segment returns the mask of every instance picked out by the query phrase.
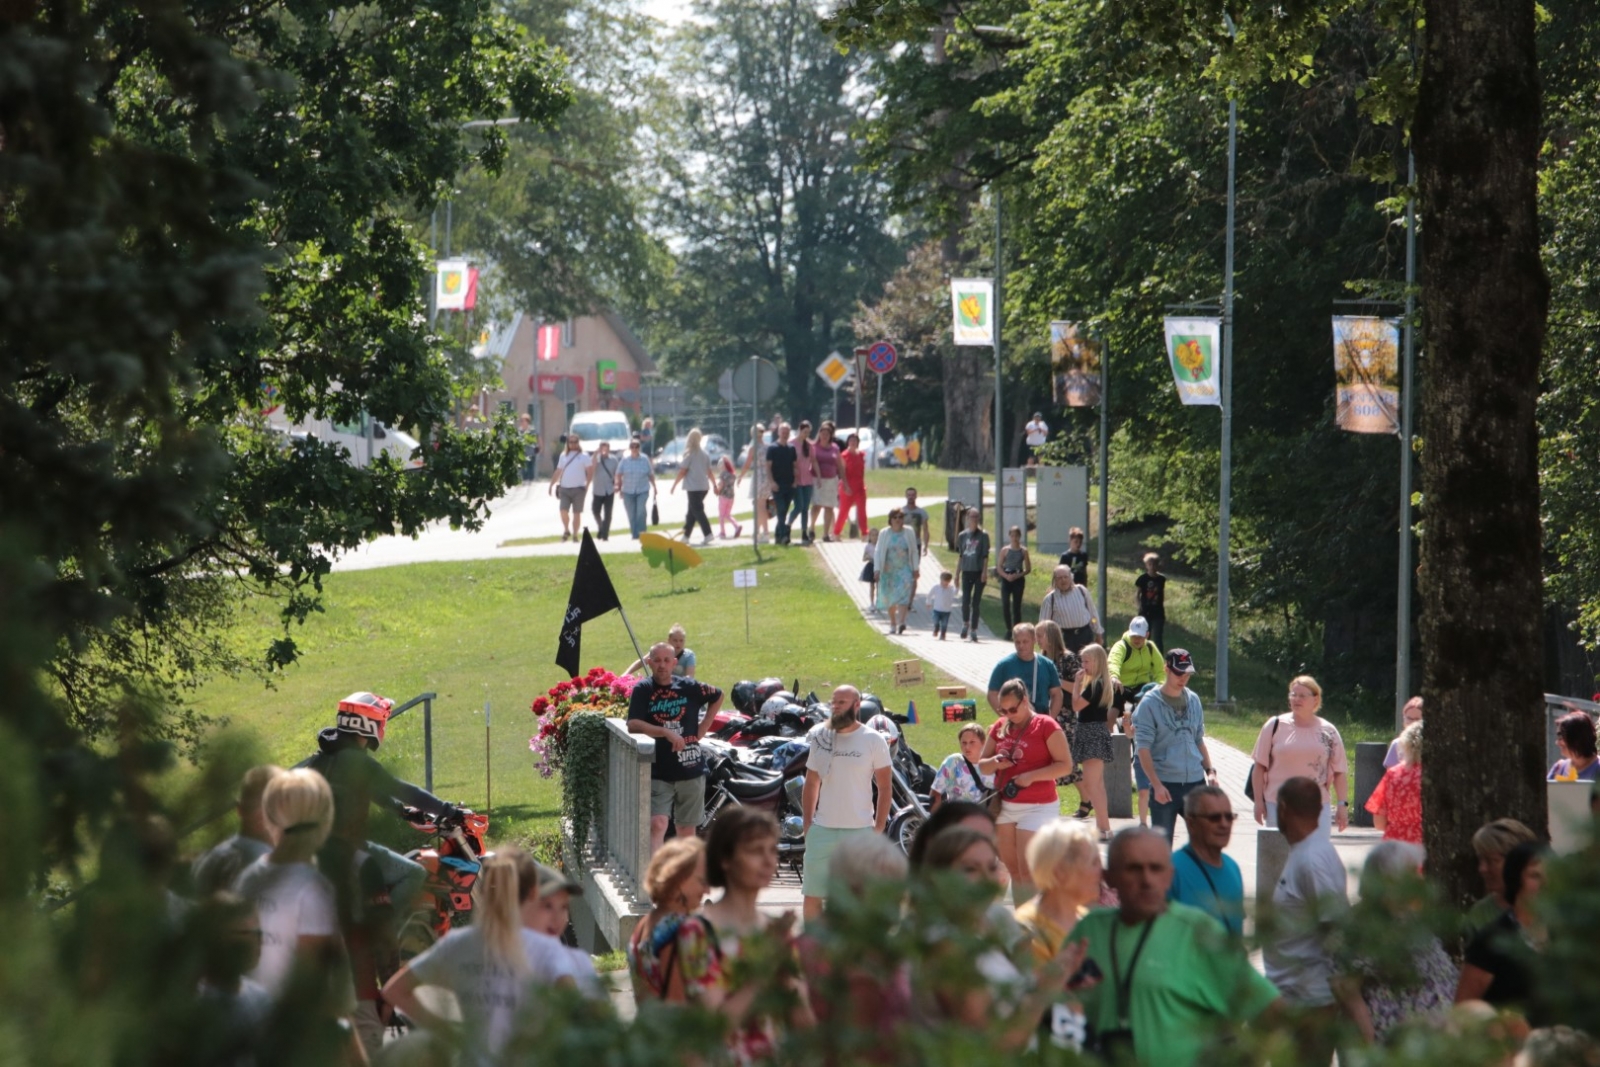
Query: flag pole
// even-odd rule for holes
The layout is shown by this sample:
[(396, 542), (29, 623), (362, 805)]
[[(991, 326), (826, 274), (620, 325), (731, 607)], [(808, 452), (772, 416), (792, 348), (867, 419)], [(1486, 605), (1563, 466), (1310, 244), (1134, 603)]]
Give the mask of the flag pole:
[(622, 606), (619, 597), (617, 609), (621, 617), (631, 642), (635, 649), (638, 660), (641, 662), (645, 662), (645, 654), (640, 648), (639, 644), (626, 615), (625, 610)]
[(485, 714), (485, 758), (486, 780), (485, 815), (486, 819), (492, 812), (492, 772), (491, 749), (491, 701), (487, 693), (488, 685), (485, 683), (486, 695), (484, 710)]

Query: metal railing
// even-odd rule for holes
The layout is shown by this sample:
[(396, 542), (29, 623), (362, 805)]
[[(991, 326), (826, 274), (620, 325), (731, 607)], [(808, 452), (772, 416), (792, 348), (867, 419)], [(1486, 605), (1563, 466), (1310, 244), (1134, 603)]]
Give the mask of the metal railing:
[(1547, 749), (1546, 764), (1551, 766), (1562, 757), (1557, 743), (1556, 722), (1563, 716), (1573, 711), (1583, 711), (1589, 714), (1592, 719), (1600, 719), (1600, 704), (1590, 700), (1547, 693), (1544, 697), (1546, 708), (1546, 733)]
[(588, 863), (605, 869), (618, 889), (636, 901), (643, 901), (643, 878), (651, 857), (650, 822), (651, 769), (655, 752), (656, 740), (627, 732), (625, 721), (607, 718), (607, 745), (603, 792), (603, 809), (589, 836)]
[(432, 705), (438, 694), (430, 691), (418, 695), (396, 707), (390, 713), (391, 719), (399, 716), (416, 705), (421, 704), (423, 708), (424, 728), (424, 746), (425, 780), (424, 788), (428, 793), (433, 793), (433, 753), (432, 730)]

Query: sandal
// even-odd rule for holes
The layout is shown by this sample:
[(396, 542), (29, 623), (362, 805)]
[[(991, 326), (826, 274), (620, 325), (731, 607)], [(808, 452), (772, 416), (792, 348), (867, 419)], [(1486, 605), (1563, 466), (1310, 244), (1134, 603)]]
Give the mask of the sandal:
[(1112, 839), (1113, 835), (1110, 830), (1099, 831), (1099, 841), (1102, 843), (1109, 843)]

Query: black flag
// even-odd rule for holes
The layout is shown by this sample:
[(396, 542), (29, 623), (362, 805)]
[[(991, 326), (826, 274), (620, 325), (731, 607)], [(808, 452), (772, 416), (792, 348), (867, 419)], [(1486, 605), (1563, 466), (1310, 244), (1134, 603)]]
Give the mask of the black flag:
[(581, 673), (580, 664), (581, 627), (584, 623), (621, 606), (609, 575), (587, 528), (585, 527), (567, 607), (560, 633), (555, 663), (568, 671), (569, 677), (576, 677)]

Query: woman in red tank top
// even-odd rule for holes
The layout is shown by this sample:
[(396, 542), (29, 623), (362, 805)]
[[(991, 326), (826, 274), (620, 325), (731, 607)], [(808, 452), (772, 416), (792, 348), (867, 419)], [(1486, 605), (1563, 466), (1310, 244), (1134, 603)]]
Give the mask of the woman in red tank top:
[(1061, 816), (1056, 780), (1072, 772), (1073, 766), (1069, 744), (1061, 727), (1051, 716), (1036, 713), (1029, 702), (1027, 688), (1020, 679), (1010, 679), (1000, 687), (998, 705), (1002, 717), (990, 730), (978, 766), (981, 774), (995, 774), (995, 787), (1003, 796), (996, 831), (1001, 860), (1012, 873), (1019, 903), (1032, 893), (1032, 878), (1026, 862), (1026, 848), (1035, 833)]

